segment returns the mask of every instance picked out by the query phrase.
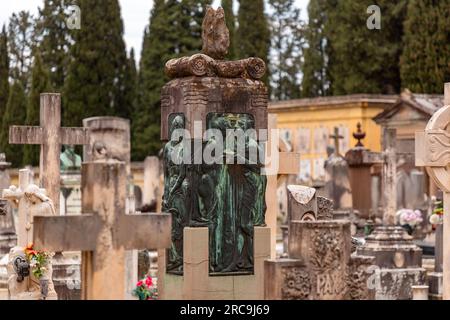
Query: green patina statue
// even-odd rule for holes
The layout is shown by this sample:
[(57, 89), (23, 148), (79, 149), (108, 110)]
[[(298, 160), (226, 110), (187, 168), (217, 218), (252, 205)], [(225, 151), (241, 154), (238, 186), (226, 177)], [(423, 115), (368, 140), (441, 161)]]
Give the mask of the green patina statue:
[[(183, 138), (172, 140), (165, 145), (164, 152), (165, 174), (164, 211), (172, 213), (173, 220), (172, 233), (172, 246), (169, 252), (168, 271), (180, 275), (183, 269), (183, 230), (185, 226), (195, 227), (208, 226), (209, 232), (210, 274), (221, 274), (253, 273), (253, 231), (255, 226), (265, 226), (265, 205), (266, 176), (260, 174), (261, 164), (255, 159), (251, 159), (250, 154), (261, 151), (257, 140), (250, 135), (244, 135), (244, 140), (235, 139), (232, 146), (227, 145), (226, 141), (239, 130), (244, 131), (255, 128), (253, 116), (246, 114), (209, 114), (208, 119), (208, 129), (220, 131), (220, 137), (212, 136), (203, 145), (203, 150), (214, 150), (222, 154), (213, 154), (218, 163), (186, 164), (174, 164), (174, 157), (183, 157)], [(180, 115), (174, 115), (170, 121), (170, 136), (175, 129), (184, 128), (184, 118)]]
[(82, 162), (81, 157), (75, 153), (75, 149), (73, 145), (69, 145), (71, 146), (65, 146), (64, 153), (63, 151), (60, 155), (60, 159), (61, 171), (63, 171), (80, 170)]

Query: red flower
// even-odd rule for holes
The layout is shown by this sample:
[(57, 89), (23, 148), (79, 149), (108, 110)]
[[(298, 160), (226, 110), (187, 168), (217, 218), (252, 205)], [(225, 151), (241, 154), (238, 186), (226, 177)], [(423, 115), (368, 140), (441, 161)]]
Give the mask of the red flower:
[(143, 281), (138, 281), (140, 282), (137, 282), (136, 286), (139, 287), (143, 286), (144, 282), (143, 284)]
[(151, 277), (147, 277), (145, 281), (145, 282), (148, 287), (152, 287), (153, 285), (153, 281)]

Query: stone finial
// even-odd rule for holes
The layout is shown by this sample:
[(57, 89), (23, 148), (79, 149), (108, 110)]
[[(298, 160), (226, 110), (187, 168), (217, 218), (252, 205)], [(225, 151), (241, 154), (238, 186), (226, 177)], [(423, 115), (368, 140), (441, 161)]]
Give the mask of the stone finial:
[(202, 26), (203, 53), (214, 59), (223, 60), (226, 55), (227, 55), (230, 44), (230, 40), (229, 31), (226, 25), (225, 18), (224, 10), (220, 7), (216, 10), (209, 6), (206, 11), (206, 14)]
[(357, 140), (358, 140), (357, 145), (356, 143), (355, 147), (364, 147), (363, 143), (361, 141), (366, 137), (366, 133), (361, 130), (362, 126), (360, 122), (358, 122), (357, 125), (357, 131), (353, 133), (353, 137)]

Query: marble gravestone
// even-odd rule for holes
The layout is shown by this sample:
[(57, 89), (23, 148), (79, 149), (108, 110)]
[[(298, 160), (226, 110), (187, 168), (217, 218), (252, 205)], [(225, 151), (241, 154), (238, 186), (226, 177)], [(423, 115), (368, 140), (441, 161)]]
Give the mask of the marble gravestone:
[[(14, 247), (17, 241), (17, 238), (15, 226), (15, 219), (13, 213), (13, 209), (8, 204), (5, 199), (0, 199), (0, 257), (8, 253), (10, 249)], [(2, 190), (9, 188), (11, 182), (9, 174), (7, 170), (11, 164), (6, 161), (5, 153), (0, 153), (0, 194), (4, 191)]]
[(326, 174), (324, 191), (328, 198), (334, 201), (334, 212), (335, 218), (348, 218), (349, 214), (353, 211), (352, 192), (350, 183), (348, 162), (345, 160), (340, 153), (340, 140), (345, 138), (339, 134), (339, 130), (336, 126), (334, 134), (329, 137), (334, 140), (334, 148), (325, 163), (325, 170)]
[(331, 220), (333, 213), (333, 204), (331, 200), (317, 196), (314, 188), (290, 185), (289, 190), (289, 212), (288, 251), (287, 258), (265, 261), (265, 299), (272, 300), (362, 300), (373, 299), (374, 293), (368, 286), (371, 266), (375, 258), (359, 255), (352, 255), (352, 240), (350, 232), (350, 222), (346, 221)]
[(396, 225), (396, 207), (397, 203), (396, 171), (397, 167), (396, 154), (396, 129), (386, 128), (383, 133), (383, 144), (384, 150), (381, 154), (369, 152), (364, 152), (364, 162), (378, 162), (383, 164), (383, 170), (382, 172), (384, 204), (383, 225), (376, 228), (373, 233), (366, 238), (366, 243), (357, 250), (359, 254), (371, 256), (375, 257), (375, 265), (380, 268), (376, 273), (376, 299), (381, 300), (408, 300), (412, 298), (412, 286), (417, 285), (423, 285), (425, 282), (425, 269), (422, 268), (422, 250), (414, 244), (412, 236), (411, 238), (402, 227)]
[[(89, 143), (83, 147), (83, 158), (84, 162), (106, 163), (124, 162), (127, 179), (126, 191), (126, 210), (127, 214), (135, 214), (134, 188), (132, 184), (131, 161), (130, 120), (116, 117), (94, 117), (83, 120), (83, 126), (89, 130)], [(138, 279), (138, 251), (128, 251), (125, 259), (127, 276), (125, 276), (127, 297), (129, 299), (133, 298), (131, 294)]]
[(47, 270), (43, 275), (43, 277), (39, 279), (31, 272), (27, 275), (21, 272), (17, 265), (21, 262), (26, 262), (25, 255), (25, 248), (29, 245), (33, 243), (34, 227), (34, 218), (37, 216), (55, 216), (56, 212), (52, 200), (46, 196), (46, 191), (33, 184), (30, 183), (30, 175), (27, 169), (19, 171), (19, 187), (11, 186), (7, 189), (3, 190), (2, 197), (10, 202), (12, 206), (17, 207), (18, 212), (17, 245), (9, 251), (8, 276), (8, 283), (9, 299), (14, 300), (57, 300), (57, 295), (53, 283), (53, 274), (52, 261), (46, 266)]
[(83, 214), (78, 215), (51, 217), (35, 216), (33, 237), (36, 249), (75, 251), (82, 251), (82, 298), (88, 300), (123, 300), (128, 298), (126, 283), (126, 251), (149, 248), (154, 249), (168, 248), (170, 244), (170, 233), (171, 217), (167, 214), (126, 214), (126, 188), (127, 182), (126, 163), (112, 160), (107, 162), (89, 162), (82, 165)]
[[(445, 83), (445, 87), (444, 106), (436, 112), (430, 120), (423, 132), (417, 132), (415, 141), (416, 159), (416, 165), (425, 167), (428, 174), (443, 192), (443, 207), (444, 211), (442, 231), (442, 300), (450, 300), (450, 247), (448, 244), (450, 240), (450, 186), (449, 182), (450, 180), (449, 167), (450, 159), (448, 155), (449, 139), (450, 109), (450, 83)], [(441, 269), (441, 265), (437, 265), (437, 270)], [(438, 278), (434, 275), (433, 278)]]
[[(256, 152), (261, 148), (262, 136), (246, 135), (244, 143), (237, 145), (237, 149), (227, 145), (216, 154), (217, 159), (241, 159), (243, 164), (219, 161), (214, 164), (207, 164), (200, 158), (200, 165), (189, 160), (176, 164), (173, 156), (186, 153), (194, 158), (205, 150), (213, 150), (219, 140), (227, 137), (230, 132), (253, 130), (267, 129), (268, 123), (267, 107), (268, 101), (268, 89), (261, 80), (266, 72), (266, 65), (259, 57), (235, 61), (223, 61), (229, 46), (229, 36), (223, 9), (215, 10), (208, 6), (203, 25), (203, 53), (171, 60), (166, 65), (166, 74), (173, 79), (163, 87), (161, 101), (161, 139), (166, 142), (164, 150), (164, 167), (165, 183), (163, 211), (171, 213), (173, 218), (172, 233), (172, 247), (167, 253), (167, 259), (159, 265), (159, 279), (163, 282), (161, 297), (167, 299), (263, 299), (263, 260), (270, 257), (270, 229), (265, 226), (265, 214), (266, 210), (265, 195), (267, 179), (261, 173), (262, 164), (260, 158), (253, 162), (237, 151), (241, 147), (247, 151), (251, 149)], [(177, 129), (185, 129), (189, 136), (172, 136)], [(203, 138), (207, 128), (219, 134)], [(194, 152), (189, 153), (188, 146), (193, 146)]]

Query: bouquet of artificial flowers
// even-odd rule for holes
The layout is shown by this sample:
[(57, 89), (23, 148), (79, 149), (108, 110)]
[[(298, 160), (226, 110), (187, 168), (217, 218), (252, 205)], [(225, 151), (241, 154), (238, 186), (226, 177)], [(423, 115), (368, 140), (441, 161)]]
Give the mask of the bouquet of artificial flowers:
[(136, 287), (133, 292), (133, 295), (139, 298), (139, 300), (154, 300), (158, 299), (157, 290), (154, 285), (153, 280), (150, 276), (146, 276), (148, 277), (144, 279), (137, 282)]

